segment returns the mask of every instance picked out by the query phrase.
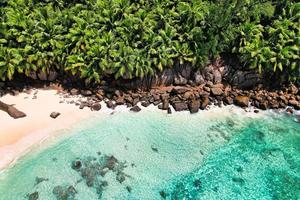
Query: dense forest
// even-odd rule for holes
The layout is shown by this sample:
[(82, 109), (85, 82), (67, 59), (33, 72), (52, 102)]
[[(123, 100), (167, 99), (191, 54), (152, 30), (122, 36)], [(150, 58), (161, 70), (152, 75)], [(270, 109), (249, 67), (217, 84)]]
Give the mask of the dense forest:
[(292, 0), (159, 0), (0, 0), (0, 77), (3, 81), (12, 79), (18, 74), (29, 76), (34, 71), (41, 71), (45, 72), (53, 70), (79, 76), (87, 82), (95, 83), (108, 76), (129, 79), (137, 77), (143, 77), (173, 66), (175, 62), (192, 64), (196, 68), (204, 67), (207, 63), (223, 53), (228, 53), (238, 57), (241, 63), (240, 68), (252, 69), (275, 76), (282, 80), (294, 81), (300, 78), (300, 3)]

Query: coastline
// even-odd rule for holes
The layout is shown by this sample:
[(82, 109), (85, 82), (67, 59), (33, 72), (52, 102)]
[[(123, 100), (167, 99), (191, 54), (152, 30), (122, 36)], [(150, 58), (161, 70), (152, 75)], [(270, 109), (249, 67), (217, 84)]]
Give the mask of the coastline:
[[(25, 118), (15, 119), (11, 118), (7, 113), (0, 111), (0, 118), (2, 122), (0, 128), (0, 172), (5, 169), (13, 165), (15, 161), (32, 149), (35, 146), (41, 143), (51, 137), (59, 136), (61, 131), (71, 129), (78, 123), (85, 119), (97, 118), (120, 112), (138, 112), (140, 111), (131, 110), (131, 106), (122, 105), (114, 106), (110, 108), (108, 104), (109, 100), (99, 102), (95, 102), (88, 97), (81, 94), (71, 95), (58, 88), (38, 89), (32, 88), (30, 92), (26, 91), (21, 92), (16, 95), (7, 94), (0, 98), (3, 101), (13, 105), (18, 109), (25, 112), (27, 116)], [(222, 109), (228, 111), (228, 113), (243, 112), (248, 116), (257, 117), (266, 112), (262, 111), (258, 115), (255, 107), (241, 108), (237, 106), (233, 105), (222, 106), (213, 104), (207, 106), (201, 113), (205, 114), (209, 117), (220, 111), (217, 110)], [(166, 109), (162, 109), (152, 104), (145, 106), (143, 106), (142, 102), (138, 102), (135, 106), (144, 107), (141, 111), (150, 111), (165, 112), (167, 116)], [(60, 114), (55, 120), (49, 116), (53, 112), (59, 112)], [(93, 111), (93, 104), (100, 104), (100, 111)], [(87, 105), (81, 109), (78, 108), (79, 103)], [(174, 107), (169, 107), (171, 113), (175, 112)], [(112, 102), (116, 105), (118, 100)], [(188, 113), (188, 110), (182, 110)], [(210, 114), (205, 111), (211, 112)]]
[[(7, 94), (0, 99), (15, 105), (15, 107), (23, 111), (28, 115), (24, 118), (16, 119), (11, 118), (7, 113), (1, 111), (0, 114), (1, 123), (0, 130), (0, 153), (1, 157), (0, 164), (0, 171), (12, 163), (23, 154), (36, 144), (40, 143), (49, 137), (56, 134), (59, 130), (63, 130), (92, 115), (92, 111), (89, 109), (78, 110), (74, 105), (64, 103), (60, 103), (61, 96), (57, 94), (57, 91), (53, 90), (42, 90), (38, 89), (29, 94), (23, 92), (15, 96)], [(51, 112), (59, 112), (62, 114), (56, 119), (52, 119), (50, 116)], [(78, 96), (71, 99), (78, 99)]]

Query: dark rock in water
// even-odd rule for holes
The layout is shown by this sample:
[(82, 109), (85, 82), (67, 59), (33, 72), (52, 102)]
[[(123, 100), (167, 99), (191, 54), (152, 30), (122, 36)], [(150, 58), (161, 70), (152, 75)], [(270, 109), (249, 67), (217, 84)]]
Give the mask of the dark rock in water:
[(107, 107), (109, 108), (113, 108), (114, 107), (114, 103), (113, 102), (109, 100), (109, 101), (106, 102)]
[(105, 167), (106, 167), (111, 170), (113, 170), (115, 166), (118, 162), (118, 161), (114, 156), (110, 156), (108, 159)]
[(83, 96), (91, 96), (92, 94), (93, 93), (89, 90), (82, 90), (80, 91)]
[(259, 110), (255, 109), (254, 112), (255, 113), (259, 113)]
[(176, 102), (172, 104), (172, 105), (176, 112), (177, 111), (183, 111), (188, 110), (188, 106), (187, 103), (183, 102)]
[(168, 114), (172, 114), (172, 111), (170, 107), (168, 109)]
[(160, 191), (159, 193), (162, 198), (165, 199), (169, 196), (168, 195), (165, 191)]
[(158, 148), (151, 146), (152, 151), (156, 152), (157, 154), (158, 152)]
[(132, 189), (130, 186), (126, 186), (126, 190), (130, 193), (131, 193)]
[(38, 200), (39, 196), (39, 193), (37, 192), (35, 192), (33, 193), (28, 196), (28, 200)]
[(294, 112), (292, 108), (287, 108), (286, 111), (288, 113), (293, 114)]
[(131, 108), (130, 111), (136, 112), (140, 112), (141, 110), (142, 109), (138, 106), (135, 106)]
[(91, 108), (93, 109), (91, 110), (98, 111), (101, 109), (101, 104), (100, 103), (97, 103), (93, 104)]
[(150, 104), (150, 102), (146, 101), (144, 102), (143, 102), (140, 104), (144, 107), (148, 107)]
[(194, 187), (199, 188), (201, 188), (202, 184), (201, 180), (197, 179), (193, 182), (194, 186)]
[(245, 182), (244, 179), (236, 177), (235, 177), (231, 179), (233, 180), (232, 181), (239, 184), (240, 186), (244, 185)]
[(49, 181), (49, 179), (47, 178), (36, 177), (35, 182), (36, 180), (36, 184), (34, 185), (37, 185), (45, 181)]
[(50, 115), (51, 118), (55, 119), (61, 114), (58, 112), (52, 112)]
[(72, 186), (66, 187), (68, 188), (60, 186), (55, 186), (57, 187), (54, 187), (53, 191), (52, 191), (54, 195), (55, 195), (57, 200), (65, 200), (74, 199), (77, 192), (75, 188)]
[(258, 143), (260, 143), (264, 142), (265, 136), (265, 134), (263, 132), (259, 131), (256, 133), (256, 138), (255, 138)]
[(200, 105), (200, 101), (196, 100), (195, 100), (191, 102), (190, 102), (188, 106), (189, 106), (190, 113), (197, 113), (199, 111)]
[(202, 100), (200, 108), (202, 109), (200, 110), (203, 110), (208, 106), (210, 101), (209, 102), (209, 97), (208, 96), (204, 96)]
[(235, 99), (235, 104), (241, 107), (248, 107), (249, 103), (249, 97), (245, 96), (237, 96)]
[(126, 178), (124, 173), (122, 172), (118, 172), (120, 173), (117, 173), (116, 179), (119, 183), (123, 183), (124, 182)]
[(71, 165), (72, 169), (77, 170), (79, 170), (82, 166), (82, 162), (79, 160), (74, 161), (72, 163), (72, 167)]

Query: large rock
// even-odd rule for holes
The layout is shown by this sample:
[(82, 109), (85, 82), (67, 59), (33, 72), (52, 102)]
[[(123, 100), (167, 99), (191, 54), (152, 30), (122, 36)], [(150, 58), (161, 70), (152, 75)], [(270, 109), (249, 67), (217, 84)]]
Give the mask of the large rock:
[(297, 88), (298, 87), (293, 84), (292, 83), (289, 87), (289, 92), (292, 94), (297, 94), (299, 91), (299, 89)]
[(159, 104), (159, 109), (166, 110), (168, 110), (169, 106), (169, 104), (168, 100), (164, 100), (162, 104), (160, 106)]
[(186, 85), (188, 81), (187, 79), (180, 75), (176, 75), (178, 76), (175, 76), (174, 80), (174, 84), (177, 85)]
[(300, 108), (300, 103), (296, 100), (289, 100), (289, 102), (288, 102), (290, 106), (295, 107), (293, 108), (299, 110)]
[(200, 101), (198, 100), (193, 100), (195, 101), (191, 101), (188, 106), (189, 107), (190, 113), (197, 113), (199, 111), (200, 105)]
[(110, 100), (109, 99), (106, 103), (107, 107), (110, 108), (114, 108), (114, 103)]
[(227, 96), (223, 99), (223, 100), (225, 104), (230, 105), (234, 104), (233, 103), (233, 99), (231, 97)]
[(237, 96), (235, 99), (235, 104), (241, 107), (248, 107), (249, 103), (249, 97), (245, 96)]
[(181, 111), (188, 110), (188, 105), (184, 102), (174, 102), (172, 105), (176, 112), (177, 111)]
[(26, 114), (20, 111), (14, 107), (10, 105), (4, 103), (0, 101), (0, 110), (2, 110), (6, 112), (12, 117), (15, 119), (26, 117)]
[(50, 115), (51, 118), (55, 119), (61, 114), (58, 112), (52, 112)]
[(70, 94), (73, 95), (78, 95), (79, 94), (79, 90), (75, 88), (74, 88), (70, 90)]
[(175, 87), (171, 90), (170, 95), (184, 94), (185, 92), (189, 91), (189, 89), (185, 87), (177, 86)]
[(204, 84), (205, 82), (204, 78), (203, 77), (203, 76), (200, 71), (196, 71), (194, 74), (194, 82), (198, 85)]
[(222, 74), (217, 70), (216, 69), (213, 73), (214, 79), (214, 83), (217, 84), (222, 82)]
[(223, 90), (219, 87), (214, 87), (210, 89), (212, 90), (211, 91), (212, 95), (217, 96), (219, 96), (223, 94)]
[(28, 196), (28, 200), (38, 200), (39, 198), (39, 193), (37, 192), (35, 192), (33, 193)]
[(131, 108), (130, 111), (136, 112), (140, 112), (141, 110), (142, 109), (138, 106), (135, 106)]
[(91, 106), (92, 110), (96, 111), (99, 111), (101, 108), (101, 104), (99, 103), (95, 103)]
[(126, 102), (125, 101), (124, 97), (118, 97), (116, 100), (116, 105), (122, 105)]
[(228, 81), (234, 86), (236, 86), (240, 88), (252, 88), (261, 83), (261, 78), (259, 74), (255, 71), (236, 71), (233, 75), (228, 77)]
[(91, 96), (92, 94), (93, 93), (89, 90), (82, 90), (80, 91), (83, 96)]
[(201, 110), (203, 110), (208, 106), (210, 101), (209, 102), (209, 97), (208, 96), (204, 96), (202, 99), (201, 106), (200, 105)]

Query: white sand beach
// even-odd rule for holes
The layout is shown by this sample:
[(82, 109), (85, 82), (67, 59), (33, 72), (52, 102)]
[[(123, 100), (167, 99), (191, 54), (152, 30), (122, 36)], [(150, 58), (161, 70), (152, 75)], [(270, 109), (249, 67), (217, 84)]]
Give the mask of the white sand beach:
[[(24, 118), (16, 119), (11, 118), (6, 112), (0, 111), (0, 170), (11, 163), (35, 144), (36, 144), (44, 140), (52, 134), (61, 129), (64, 129), (89, 116), (93, 113), (89, 108), (86, 108), (81, 110), (76, 106), (74, 104), (60, 103), (62, 96), (58, 94), (56, 90), (45, 90), (37, 89), (28, 94), (22, 92), (16, 96), (6, 95), (0, 98), (0, 100), (5, 103), (13, 105), (18, 109), (28, 115)], [(54, 119), (49, 116), (53, 112), (59, 112), (61, 115)], [(69, 101), (78, 99), (80, 97), (73, 97), (68, 99)]]

